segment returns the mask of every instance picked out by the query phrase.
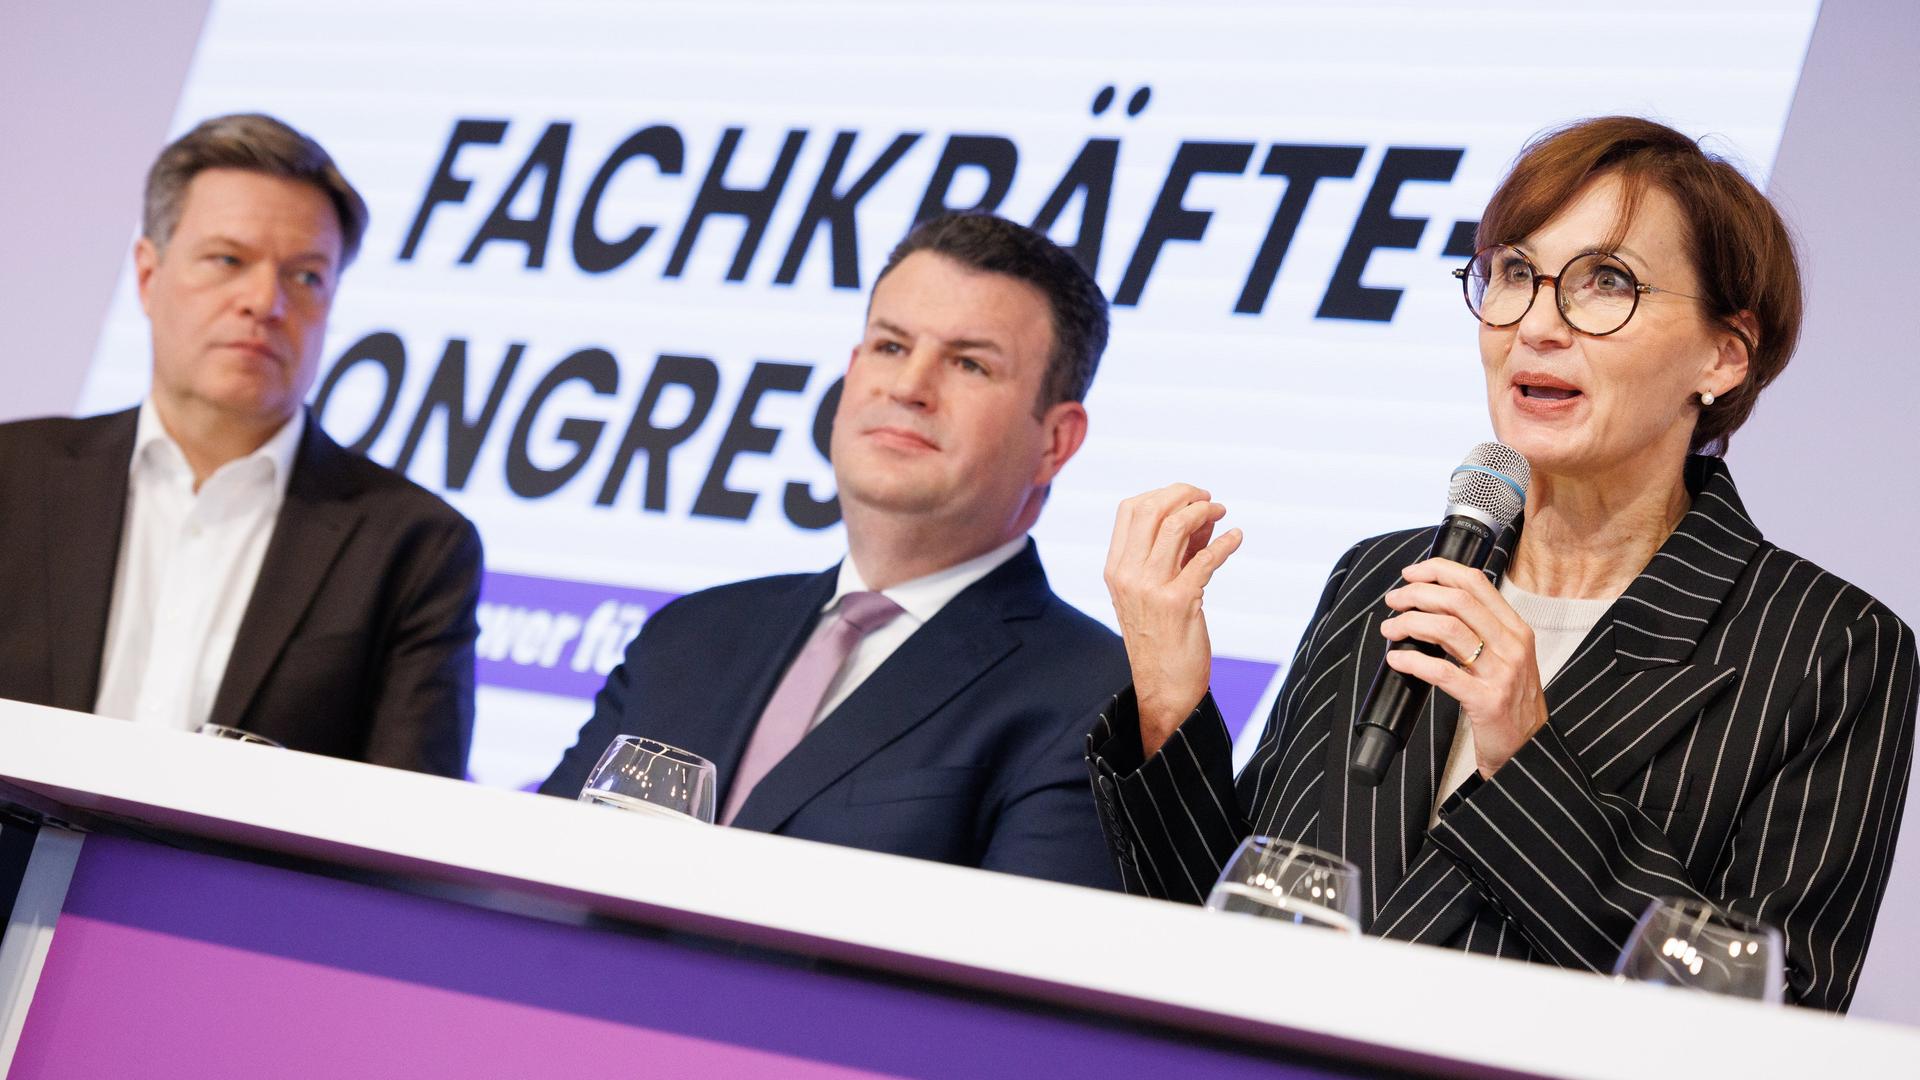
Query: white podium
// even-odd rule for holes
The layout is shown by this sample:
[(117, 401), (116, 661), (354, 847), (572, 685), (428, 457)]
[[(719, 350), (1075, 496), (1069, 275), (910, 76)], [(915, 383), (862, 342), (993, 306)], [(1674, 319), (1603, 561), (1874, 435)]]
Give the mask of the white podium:
[(1599, 977), (1209, 913), (1194, 908), (747, 832), (664, 821), (531, 795), (0, 701), (0, 862), (0, 903), (13, 899), (0, 964), (5, 1059), (14, 1077), (273, 1076), (1184, 1076), (1540, 1075), (1576, 1077), (1877, 1076), (1916, 1068), (1920, 1031), (1610, 981)]

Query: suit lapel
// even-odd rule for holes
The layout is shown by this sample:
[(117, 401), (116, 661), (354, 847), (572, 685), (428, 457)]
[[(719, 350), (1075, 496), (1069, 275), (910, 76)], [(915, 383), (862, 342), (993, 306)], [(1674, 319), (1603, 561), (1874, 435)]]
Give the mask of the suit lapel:
[[(1545, 689), (1550, 723), (1579, 760), (1599, 793), (1612, 794), (1643, 771), (1661, 750), (1697, 721), (1703, 709), (1737, 681), (1736, 667), (1708, 662), (1691, 663), (1709, 626), (1761, 544), (1761, 536), (1744, 511), (1723, 461), (1694, 455), (1687, 463), (1687, 482), (1694, 505), (1644, 569), (1605, 614)], [(1379, 911), (1377, 933), (1440, 945), (1467, 924), (1481, 904), (1478, 892), (1437, 846), (1429, 845)], [(1503, 573), (1519, 522), (1490, 562), (1489, 571)]]
[(59, 548), (45, 552), (52, 617), (49, 631), (55, 706), (90, 712), (98, 695), (100, 671), (126, 513), (131, 459), (139, 411), (130, 410), (101, 419), (49, 462), (42, 511), (48, 525), (46, 542)]
[(1737, 669), (1728, 664), (1673, 664), (1633, 671), (1620, 661), (1618, 630), (1598, 626), (1587, 659), (1576, 668), (1570, 664), (1546, 691), (1550, 722), (1581, 763), (1599, 793), (1612, 793), (1647, 766), (1654, 756), (1697, 720), (1702, 709), (1735, 682)]
[(1712, 622), (1763, 541), (1741, 504), (1724, 463), (1715, 457), (1690, 457), (1686, 474), (1694, 505), (1643, 570), (1616, 601), (1546, 691), (1550, 721), (1580, 759), (1600, 791), (1611, 793), (1643, 770), (1655, 755), (1695, 721), (1703, 708), (1737, 681), (1732, 665), (1693, 661)]
[(316, 599), (342, 548), (360, 523), (364, 511), (351, 500), (358, 489), (345, 468), (347, 452), (332, 442), (308, 415), (286, 492), (263, 563), (250, 596), (209, 721), (226, 726), (240, 727), (262, 683)]
[(1019, 641), (1004, 625), (1008, 619), (1034, 615), (1047, 601), (1047, 584), (1032, 543), (1025, 550), (950, 601), (895, 652), (758, 784), (735, 819), (735, 826), (766, 831), (776, 831), (805, 804), (889, 744), (923, 722), (1018, 647)]
[(748, 623), (732, 652), (748, 663), (733, 677), (715, 678), (709, 688), (719, 700), (717, 706), (702, 704), (688, 712), (689, 719), (711, 717), (726, 728), (713, 742), (718, 748), (714, 761), (719, 782), (717, 803), (725, 803), (747, 744), (782, 676), (811, 634), (822, 609), (837, 589), (838, 566), (799, 580), (796, 594), (768, 599), (755, 622)]

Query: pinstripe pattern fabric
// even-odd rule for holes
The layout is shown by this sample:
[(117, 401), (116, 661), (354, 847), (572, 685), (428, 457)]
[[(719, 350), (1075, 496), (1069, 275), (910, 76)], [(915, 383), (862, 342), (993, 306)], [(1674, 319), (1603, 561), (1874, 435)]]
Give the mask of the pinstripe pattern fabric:
[[(1459, 717), (1456, 703), (1437, 692), (1381, 787), (1369, 790), (1346, 780), (1354, 717), (1385, 652), (1383, 596), (1430, 546), (1432, 529), (1389, 534), (1356, 544), (1336, 565), (1296, 654), (1256, 753), (1237, 779), (1230, 775), (1231, 743), (1210, 696), (1152, 760), (1143, 763), (1132, 691), (1115, 698), (1088, 739), (1088, 761), (1110, 847), (1129, 892), (1200, 903), (1238, 840), (1252, 832), (1293, 838), (1345, 856), (1364, 871), (1364, 924), (1372, 935), (1607, 972), (1648, 899), (1661, 895), (1698, 896), (1780, 927), (1786, 940), (1788, 994), (1800, 1003), (1844, 1012), (1854, 990), (1889, 871), (1906, 791), (1916, 708), (1915, 644), (1910, 629), (1872, 597), (1805, 560), (1765, 542), (1744, 511), (1724, 462), (1697, 456), (1687, 466), (1693, 508), (1546, 688), (1550, 722), (1490, 780), (1472, 779), (1445, 803), (1438, 826), (1424, 827)], [(1497, 581), (1518, 534), (1508, 531), (1487, 570)]]

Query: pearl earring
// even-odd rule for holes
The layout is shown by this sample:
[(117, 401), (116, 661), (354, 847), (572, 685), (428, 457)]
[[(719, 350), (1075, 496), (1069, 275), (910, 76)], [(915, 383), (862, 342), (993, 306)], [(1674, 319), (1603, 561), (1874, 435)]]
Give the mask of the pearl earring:
[(1702, 406), (1711, 406), (1715, 401), (1715, 395), (1710, 391), (1704, 391), (1699, 394), (1699, 401)]

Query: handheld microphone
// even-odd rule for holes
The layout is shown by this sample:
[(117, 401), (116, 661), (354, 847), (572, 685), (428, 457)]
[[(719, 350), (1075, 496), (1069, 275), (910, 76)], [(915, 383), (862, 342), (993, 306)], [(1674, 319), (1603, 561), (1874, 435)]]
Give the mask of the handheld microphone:
[[(1530, 478), (1530, 465), (1520, 453), (1498, 442), (1485, 442), (1473, 448), (1451, 477), (1445, 515), (1427, 556), (1446, 559), (1479, 570), (1484, 568), (1499, 533), (1523, 510)], [(1348, 775), (1367, 788), (1379, 786), (1433, 690), (1430, 684), (1388, 666), (1384, 659), (1355, 724), (1355, 741)], [(1445, 654), (1439, 646), (1407, 638), (1392, 644), (1390, 650), (1414, 649), (1436, 658)]]

